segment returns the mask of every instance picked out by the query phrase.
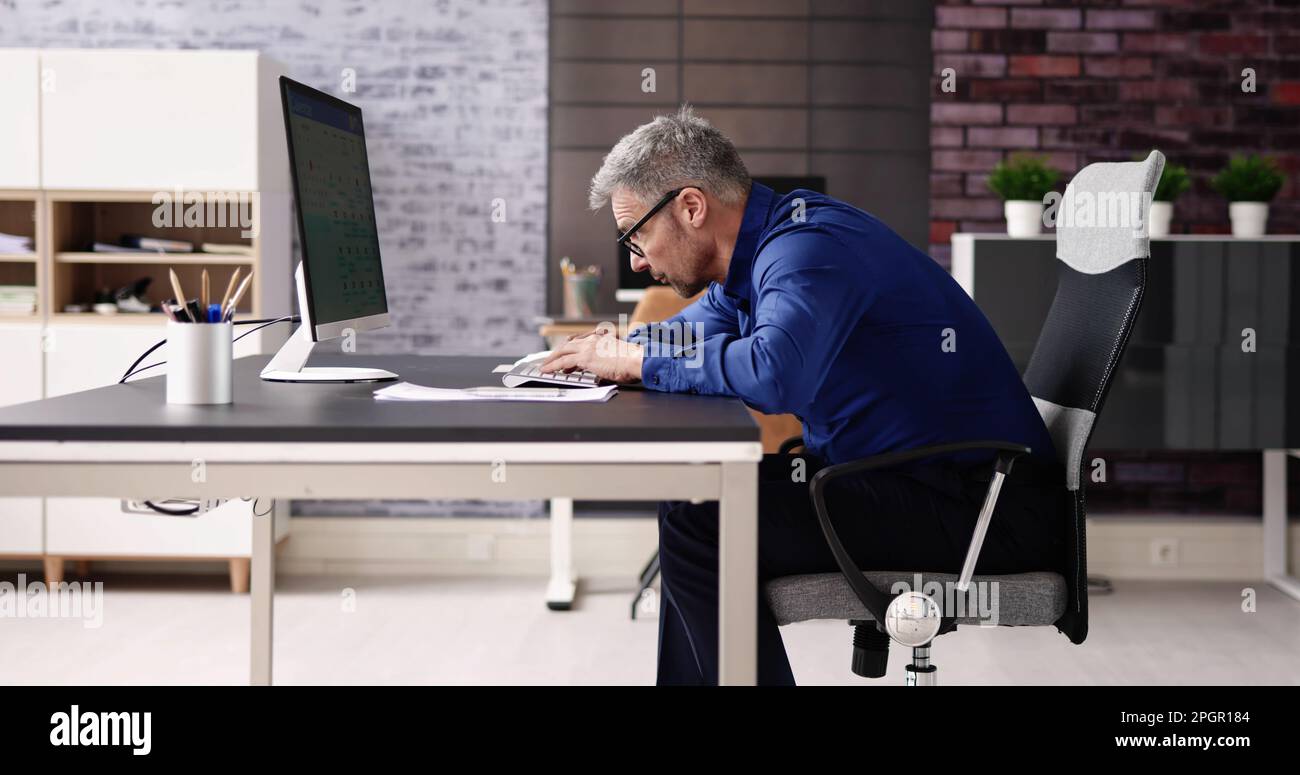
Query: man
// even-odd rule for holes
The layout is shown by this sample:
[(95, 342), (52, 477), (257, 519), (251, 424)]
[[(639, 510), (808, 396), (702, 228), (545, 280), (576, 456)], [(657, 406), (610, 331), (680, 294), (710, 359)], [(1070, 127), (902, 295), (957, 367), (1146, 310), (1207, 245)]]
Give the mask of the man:
[[(651, 390), (738, 397), (762, 413), (795, 413), (804, 424), (804, 476), (788, 457), (766, 456), (759, 469), (759, 582), (785, 575), (837, 570), (809, 501), (807, 483), (821, 466), (944, 442), (996, 439), (1030, 446), (1034, 453), (1018, 461), (1002, 492), (978, 565), (979, 573), (1061, 569), (1065, 560), (1064, 478), (1047, 432), (1007, 353), (975, 304), (942, 268), (868, 213), (813, 191), (799, 190), (782, 197), (752, 180), (731, 141), (685, 107), (638, 128), (616, 144), (591, 182), (590, 203), (594, 211), (609, 202), (636, 271), (647, 271), (685, 298), (708, 291), (674, 318), (618, 341), (615, 331), (597, 330), (573, 338), (549, 356), (543, 371), (585, 369), (619, 383), (641, 382)], [(862, 569), (959, 572), (990, 473), (992, 454), (969, 454), (863, 474), (828, 489), (828, 506), (842, 541)], [(658, 674), (659, 683), (717, 683), (717, 503), (673, 503), (660, 506), (661, 599)], [(771, 610), (759, 600), (759, 682), (792, 685), (794, 678)]]

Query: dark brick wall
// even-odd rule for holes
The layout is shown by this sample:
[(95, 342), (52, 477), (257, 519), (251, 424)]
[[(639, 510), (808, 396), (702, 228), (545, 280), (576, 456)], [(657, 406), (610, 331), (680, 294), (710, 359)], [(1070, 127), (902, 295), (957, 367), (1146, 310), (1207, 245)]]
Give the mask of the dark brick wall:
[[(1174, 233), (1222, 233), (1228, 231), (1227, 204), (1209, 188), (1208, 180), (1234, 152), (1266, 152), (1276, 155), (1289, 177), (1272, 209), (1268, 228), (1275, 234), (1300, 231), (1300, 194), (1295, 173), (1300, 170), (1300, 4), (1292, 0), (1195, 1), (1191, 0), (939, 0), (935, 12), (932, 100), (931, 251), (944, 262), (953, 231), (1004, 231), (1000, 201), (986, 187), (987, 174), (998, 160), (1019, 149), (1044, 153), (1067, 179), (1091, 161), (1125, 160), (1154, 146), (1191, 171), (1194, 187), (1175, 203)], [(957, 73), (956, 93), (941, 92), (939, 73), (949, 66)], [(1254, 67), (1257, 92), (1243, 93), (1241, 72)]]
[[(579, 263), (603, 266), (602, 311), (616, 311), (617, 256), (609, 211), (592, 214), (586, 207), (586, 187), (608, 149), (625, 133), (686, 100), (734, 140), (753, 175), (826, 177), (828, 193), (876, 214), (921, 249), (928, 240), (928, 81), (931, 8), (928, 2), (888, 0), (552, 0), (549, 262), (551, 310), (561, 308), (557, 263), (566, 254)], [(642, 91), (643, 69), (655, 69), (655, 92)]]

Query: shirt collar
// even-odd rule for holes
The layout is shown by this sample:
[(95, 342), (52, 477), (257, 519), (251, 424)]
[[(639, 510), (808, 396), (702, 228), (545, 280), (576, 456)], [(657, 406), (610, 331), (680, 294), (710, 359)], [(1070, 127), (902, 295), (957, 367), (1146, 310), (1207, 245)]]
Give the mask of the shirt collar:
[(773, 189), (753, 180), (750, 190), (723, 289), (728, 296), (740, 299), (748, 299), (750, 292), (752, 266), (759, 241), (767, 226), (774, 197)]

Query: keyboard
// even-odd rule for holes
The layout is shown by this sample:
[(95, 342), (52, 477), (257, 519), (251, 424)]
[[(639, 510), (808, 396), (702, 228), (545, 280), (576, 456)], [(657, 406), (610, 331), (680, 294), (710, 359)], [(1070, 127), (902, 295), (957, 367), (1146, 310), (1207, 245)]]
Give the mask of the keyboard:
[(520, 387), (531, 383), (549, 385), (569, 387), (597, 387), (600, 383), (599, 378), (593, 373), (585, 371), (578, 371), (570, 373), (547, 373), (543, 374), (540, 370), (542, 360), (526, 361), (516, 366), (502, 377), (503, 383), (506, 387)]

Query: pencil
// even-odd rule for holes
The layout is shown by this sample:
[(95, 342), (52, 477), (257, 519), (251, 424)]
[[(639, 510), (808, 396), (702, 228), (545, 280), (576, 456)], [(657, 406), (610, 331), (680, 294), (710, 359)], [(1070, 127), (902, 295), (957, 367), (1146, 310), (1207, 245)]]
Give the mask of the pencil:
[(183, 300), (186, 299), (179, 280), (178, 276), (173, 268), (169, 268), (170, 277), (170, 281), (178, 303), (185, 312), (185, 317), (189, 319), (189, 322), (195, 322), (189, 313)]
[(240, 284), (230, 301), (228, 310), (224, 311), (222, 317), (223, 322), (228, 319), (232, 318), (235, 310), (242, 297), (246, 292), (251, 282), (253, 275), (251, 268), (249, 273)]
[(221, 310), (222, 316), (224, 319), (224, 313), (228, 302), (236, 288), (239, 276), (240, 276), (242, 267), (237, 266), (232, 273), (226, 290), (221, 300)]
[(208, 308), (210, 295), (210, 276), (207, 268), (203, 268), (201, 276), (200, 309), (204, 311), (205, 316)]

